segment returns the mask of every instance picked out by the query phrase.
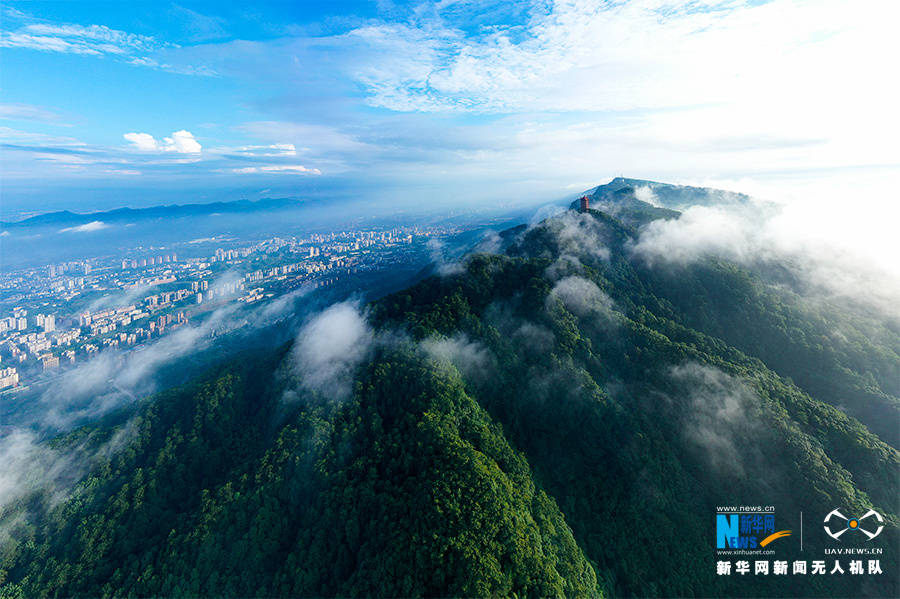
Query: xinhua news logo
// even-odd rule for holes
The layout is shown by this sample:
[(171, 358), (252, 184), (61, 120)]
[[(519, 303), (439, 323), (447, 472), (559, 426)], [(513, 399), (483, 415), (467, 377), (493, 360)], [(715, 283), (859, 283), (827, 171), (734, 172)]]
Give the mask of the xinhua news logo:
[(778, 539), (791, 535), (791, 530), (775, 530), (775, 515), (773, 510), (772, 512), (750, 512), (716, 513), (716, 549), (755, 549), (764, 548)]

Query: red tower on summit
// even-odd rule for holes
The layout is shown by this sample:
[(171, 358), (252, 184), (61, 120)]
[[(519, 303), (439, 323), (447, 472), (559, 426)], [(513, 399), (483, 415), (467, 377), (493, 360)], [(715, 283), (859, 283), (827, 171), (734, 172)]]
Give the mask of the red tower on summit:
[(579, 211), (583, 213), (589, 211), (589, 197), (586, 195), (580, 198)]

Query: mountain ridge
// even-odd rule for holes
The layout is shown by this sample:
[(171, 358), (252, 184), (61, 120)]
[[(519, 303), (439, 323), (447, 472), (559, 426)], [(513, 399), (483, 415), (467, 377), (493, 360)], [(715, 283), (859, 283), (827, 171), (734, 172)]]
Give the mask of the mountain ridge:
[[(566, 211), (544, 221), (502, 232), (503, 253), (473, 253), (455, 267), (362, 307), (347, 302), (314, 318), (291, 345), (265, 356), (228, 363), (195, 382), (148, 401), (138, 412), (135, 435), (121, 452), (103, 459), (65, 503), (54, 505), (39, 493), (23, 503), (37, 516), (33, 522), (14, 509), (0, 510), (0, 525), (12, 526), (20, 541), (0, 547), (0, 595), (455, 596), (897, 596), (899, 588), (897, 555), (884, 551), (881, 577), (723, 577), (715, 574), (715, 510), (722, 505), (775, 505), (778, 528), (797, 528), (799, 512), (822, 516), (838, 505), (854, 513), (876, 508), (887, 521), (877, 547), (897, 547), (900, 457), (895, 380), (900, 340), (888, 330), (881, 342), (839, 311), (816, 314), (759, 273), (717, 257), (671, 268), (648, 265), (629, 251), (650, 205), (624, 191), (618, 213)], [(831, 541), (816, 527), (808, 527), (801, 554), (797, 535), (777, 541), (775, 559), (819, 559)], [(843, 340), (823, 341), (834, 322), (841, 322)], [(79, 440), (113, 433), (88, 427), (79, 433)]]

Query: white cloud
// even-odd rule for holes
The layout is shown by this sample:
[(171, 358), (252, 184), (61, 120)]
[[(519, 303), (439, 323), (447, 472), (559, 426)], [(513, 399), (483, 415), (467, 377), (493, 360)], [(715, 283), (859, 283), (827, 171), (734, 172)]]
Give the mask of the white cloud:
[(566, 308), (578, 316), (583, 317), (588, 315), (608, 312), (613, 306), (612, 300), (590, 280), (575, 275), (565, 277), (556, 282), (548, 298), (548, 303), (557, 297)]
[(158, 144), (154, 137), (146, 133), (127, 133), (122, 136), (127, 140), (132, 143), (136, 149), (143, 151), (156, 151), (158, 148)]
[[(14, 30), (0, 31), (0, 47), (33, 50), (47, 52), (119, 59), (129, 64), (189, 75), (214, 76), (215, 72), (208, 67), (161, 62), (149, 54), (158, 56), (169, 55), (180, 47), (174, 44), (162, 42), (151, 36), (135, 34), (113, 29), (102, 25), (84, 25), (65, 23), (52, 23), (44, 21), (27, 23)], [(18, 14), (15, 19), (25, 22), (35, 20), (25, 14)]]
[(676, 220), (664, 220), (654, 221), (644, 228), (640, 237), (634, 248), (635, 253), (653, 264), (658, 261), (682, 263), (696, 260), (706, 255), (723, 255), (729, 258), (743, 261), (750, 260), (763, 249), (754, 237), (754, 231), (747, 226), (747, 220), (753, 218), (756, 213), (742, 214), (737, 211), (719, 207), (694, 206), (688, 209)]
[(762, 423), (758, 407), (759, 401), (755, 394), (743, 381), (714, 368), (698, 363), (688, 363), (671, 368), (670, 374), (674, 380), (685, 387), (686, 396), (678, 399), (685, 402), (680, 408), (683, 425), (683, 435), (695, 448), (701, 451), (711, 467), (723, 473), (742, 476), (747, 466), (760, 466), (759, 452), (754, 451), (738, 451), (737, 446), (742, 440), (756, 436)]
[(647, 186), (639, 186), (633, 191), (636, 198), (651, 205), (659, 207), (660, 205), (655, 193), (651, 187)]
[(44, 108), (27, 104), (15, 103), (2, 103), (0, 106), (0, 119), (23, 120), (34, 121), (60, 125), (60, 117), (55, 113)]
[[(292, 143), (277, 143), (268, 145), (253, 145), (243, 146), (230, 150), (237, 154), (249, 156), (262, 157), (297, 156), (296, 146)], [(227, 149), (223, 149), (219, 151), (230, 151)]]
[(200, 323), (183, 325), (167, 334), (132, 351), (124, 352), (113, 350), (103, 351), (72, 369), (62, 372), (55, 384), (47, 385), (36, 401), (40, 408), (20, 415), (26, 420), (21, 424), (37, 429), (50, 429), (65, 430), (147, 397), (166, 383), (158, 378), (161, 368), (207, 348), (214, 338), (219, 339), (236, 330), (254, 331), (281, 321), (293, 312), (295, 299), (305, 294), (309, 289), (300, 289), (268, 303), (244, 309), (236, 301), (218, 309)]
[(231, 169), (231, 172), (242, 174), (266, 173), (285, 174), (299, 174), (320, 175), (321, 171), (316, 168), (308, 168), (301, 165), (262, 165), (264, 166), (244, 167)]
[(201, 152), (202, 148), (201, 144), (194, 138), (193, 134), (185, 130), (182, 130), (171, 133), (171, 137), (166, 137), (161, 141), (156, 140), (152, 135), (145, 133), (127, 133), (122, 136), (132, 144), (134, 148), (140, 151), (170, 152), (194, 154)]
[[(784, 204), (756, 202), (748, 206), (690, 207), (676, 220), (657, 220), (643, 228), (633, 250), (635, 255), (655, 266), (690, 263), (710, 256), (721, 257), (744, 264), (758, 265), (773, 261), (786, 267), (814, 290), (827, 297), (852, 300), (894, 319), (900, 319), (900, 268), (896, 260), (900, 247), (894, 228), (896, 221), (887, 217), (893, 212), (880, 207), (883, 197), (860, 193), (830, 202), (822, 202), (814, 196)], [(886, 217), (879, 222), (871, 216), (879, 213)]]
[[(70, 444), (66, 447), (54, 447), (43, 441), (31, 430), (20, 427), (12, 428), (0, 438), (0, 513), (12, 504), (25, 498), (34, 493), (40, 493), (54, 505), (65, 499), (73, 485), (93, 466), (120, 450), (132, 438), (135, 428), (132, 420), (115, 432), (110, 439), (97, 448), (89, 449), (84, 442)], [(26, 514), (20, 510), (17, 518), (0, 523), (0, 543), (4, 543), (9, 535), (15, 535), (16, 528), (25, 522)]]
[[(833, 64), (820, 64), (815, 58), (825, 52), (843, 66), (864, 52), (892, 40), (888, 16), (897, 15), (896, 4), (885, 0), (849, 4), (835, 0), (810, 3), (780, 0), (765, 3), (702, 1), (686, 5), (672, 0), (639, 0), (612, 3), (600, 0), (560, 1), (533, 4), (524, 26), (484, 28), (480, 33), (463, 35), (463, 24), (446, 15), (404, 24), (391, 23), (367, 24), (346, 35), (372, 51), (357, 67), (357, 77), (369, 87), (373, 103), (399, 110), (612, 110), (697, 105), (738, 99), (751, 92), (753, 100), (763, 97), (789, 100), (774, 83), (795, 86), (796, 73), (804, 73), (805, 83), (814, 83), (817, 88), (809, 92), (849, 93), (833, 89)], [(864, 71), (876, 69), (853, 60)], [(858, 72), (843, 74), (857, 79)]]
[(91, 221), (91, 222), (81, 225), (71, 227), (67, 227), (59, 230), (60, 233), (71, 232), (79, 233), (84, 232), (95, 232), (109, 227), (110, 226), (101, 221)]
[(555, 237), (558, 247), (558, 253), (562, 256), (570, 256), (590, 262), (598, 260), (608, 260), (610, 256), (609, 248), (604, 244), (605, 231), (602, 225), (592, 215), (571, 211), (567, 211), (532, 226), (536, 228), (542, 228)]
[(44, 51), (92, 55), (110, 54), (115, 55), (124, 55), (134, 51), (144, 51), (161, 47), (153, 37), (127, 33), (100, 25), (85, 26), (69, 24), (31, 23), (13, 32), (4, 32), (0, 38), (0, 47), (25, 48)]
[(164, 138), (165, 148), (167, 150), (172, 149), (179, 153), (199, 153), (202, 149), (200, 144), (195, 139), (191, 133), (185, 130), (181, 130), (173, 133), (171, 138)]
[(489, 377), (495, 366), (495, 360), (487, 348), (479, 342), (471, 340), (463, 334), (459, 333), (450, 338), (440, 338), (430, 337), (424, 340), (420, 344), (421, 349), (428, 355), (439, 362), (454, 364), (466, 380), (483, 380)]
[(447, 246), (445, 242), (437, 238), (432, 238), (425, 244), (429, 251), (430, 260), (439, 275), (444, 276), (458, 275), (466, 270), (461, 256), (449, 256)]
[(20, 499), (33, 492), (54, 487), (64, 479), (72, 480), (83, 473), (83, 468), (78, 467), (81, 456), (68, 455), (52, 448), (39, 444), (34, 434), (24, 429), (15, 429), (0, 439), (0, 510), (15, 501)]
[(72, 148), (76, 147), (82, 150), (87, 150), (87, 145), (76, 139), (69, 137), (53, 136), (39, 133), (23, 131), (4, 126), (0, 126), (0, 140), (11, 143), (22, 144), (35, 144), (47, 146), (66, 146)]
[(353, 372), (370, 352), (374, 339), (374, 334), (358, 305), (352, 301), (335, 304), (313, 317), (299, 332), (292, 352), (293, 362), (305, 388), (322, 394), (327, 400), (343, 400), (350, 395)]
[(171, 72), (186, 75), (194, 75), (211, 77), (218, 75), (214, 70), (204, 65), (199, 66), (187, 65), (175, 65), (167, 63), (162, 63), (153, 58), (146, 56), (140, 56), (129, 59), (127, 63), (137, 66), (142, 66)]
[[(277, 142), (267, 147), (290, 146), (295, 152), (322, 151), (328, 151), (355, 152), (374, 149), (353, 136), (337, 128), (325, 125), (282, 121), (255, 121), (241, 125), (239, 129), (261, 140)], [(263, 148), (267, 146), (249, 146), (255, 148)]]
[(188, 75), (215, 76), (215, 72), (204, 65), (181, 64), (176, 60), (174, 65), (156, 59), (165, 56), (174, 57), (173, 52), (179, 49), (178, 45), (160, 41), (151, 36), (130, 33), (100, 25), (85, 25), (38, 21), (22, 13), (11, 15), (7, 9), (6, 16), (12, 16), (24, 24), (14, 30), (0, 31), (0, 47), (24, 49), (55, 53), (73, 54), (87, 56), (116, 58), (129, 64)]

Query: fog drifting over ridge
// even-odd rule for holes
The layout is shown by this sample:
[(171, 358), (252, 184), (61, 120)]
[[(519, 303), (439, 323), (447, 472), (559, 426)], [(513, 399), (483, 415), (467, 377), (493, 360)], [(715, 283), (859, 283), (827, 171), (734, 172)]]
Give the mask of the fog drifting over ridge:
[(829, 195), (809, 190), (808, 195), (798, 196), (788, 192), (777, 193), (768, 188), (745, 184), (744, 189), (757, 191), (748, 205), (691, 206), (675, 220), (657, 220), (643, 226), (633, 248), (634, 255), (652, 264), (685, 264), (709, 256), (721, 257), (744, 265), (774, 263), (784, 266), (810, 287), (809, 291), (821, 299), (851, 300), (860, 305), (876, 308), (889, 319), (900, 322), (900, 272), (900, 240), (895, 231), (898, 209), (895, 205), (885, 210), (885, 197), (866, 187), (864, 180), (854, 193), (834, 188)]

